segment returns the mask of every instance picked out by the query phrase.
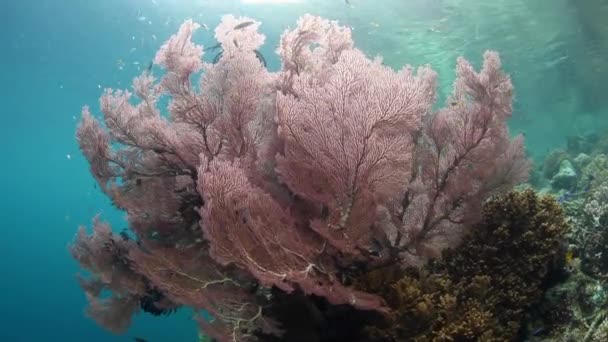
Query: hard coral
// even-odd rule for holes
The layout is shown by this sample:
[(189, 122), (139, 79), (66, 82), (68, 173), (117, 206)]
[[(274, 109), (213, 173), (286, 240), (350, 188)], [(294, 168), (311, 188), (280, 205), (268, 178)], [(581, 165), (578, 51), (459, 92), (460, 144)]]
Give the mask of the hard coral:
[(569, 156), (567, 152), (561, 149), (558, 149), (553, 151), (545, 157), (543, 168), (543, 176), (548, 179), (551, 179), (559, 170), (560, 165), (562, 161), (567, 160)]
[(399, 280), (394, 269), (373, 271), (360, 279), (356, 285), (367, 291), (381, 293), (392, 306), (393, 312), (385, 323), (368, 328), (370, 335), (383, 341), (499, 341), (510, 340), (521, 334), (522, 323), (526, 310), (541, 299), (543, 294), (543, 284), (548, 278), (566, 228), (563, 212), (557, 202), (550, 196), (540, 197), (531, 189), (519, 192), (512, 192), (504, 196), (494, 198), (485, 203), (483, 210), (483, 219), (465, 239), (460, 247), (445, 251), (441, 260), (432, 263), (422, 269), (406, 269)]

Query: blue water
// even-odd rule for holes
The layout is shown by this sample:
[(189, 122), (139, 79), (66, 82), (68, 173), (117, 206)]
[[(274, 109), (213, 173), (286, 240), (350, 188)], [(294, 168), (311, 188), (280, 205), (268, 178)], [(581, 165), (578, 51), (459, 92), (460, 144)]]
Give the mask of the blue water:
[[(511, 123), (514, 132), (526, 132), (529, 152), (535, 157), (563, 144), (567, 135), (580, 134), (606, 126), (608, 115), (605, 82), (608, 70), (605, 60), (608, 50), (608, 29), (602, 19), (608, 16), (606, 1), (587, 1), (585, 6), (576, 6), (568, 0), (493, 1), (459, 0), (373, 1), (351, 1), (352, 9), (341, 0), (305, 1), (297, 4), (271, 5), (244, 4), (239, 1), (115, 0), (4, 0), (0, 5), (0, 78), (2, 166), (0, 170), (0, 217), (2, 236), (0, 244), (0, 288), (2, 307), (0, 311), (0, 341), (130, 341), (136, 335), (153, 341), (196, 341), (196, 330), (187, 310), (161, 320), (140, 314), (126, 336), (112, 336), (84, 316), (85, 298), (74, 277), (79, 270), (66, 249), (80, 224), (88, 224), (97, 212), (117, 229), (124, 227), (123, 214), (115, 210), (96, 188), (75, 140), (75, 130), (82, 106), (88, 104), (98, 113), (98, 99), (103, 87), (125, 87), (153, 57), (156, 50), (177, 28), (184, 19), (191, 17), (214, 28), (223, 13), (247, 15), (262, 21), (267, 43), (262, 51), (274, 68), (279, 64), (273, 52), (281, 32), (289, 25), (293, 27), (298, 16), (308, 12), (339, 20), (353, 27), (356, 44), (370, 55), (381, 54), (390, 66), (430, 63), (441, 75), (442, 89), (449, 87), (456, 55), (463, 55), (478, 63), (484, 49), (491, 48), (500, 52), (506, 68), (512, 75), (517, 92), (516, 112)], [(205, 45), (213, 44), (210, 33), (201, 32), (197, 39)]]

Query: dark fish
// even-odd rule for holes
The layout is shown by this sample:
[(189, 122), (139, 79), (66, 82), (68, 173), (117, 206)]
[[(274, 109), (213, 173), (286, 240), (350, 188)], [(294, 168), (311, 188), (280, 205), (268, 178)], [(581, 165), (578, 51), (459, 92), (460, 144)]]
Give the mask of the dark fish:
[(450, 104), (453, 108), (454, 107), (458, 105), (458, 102), (457, 101), (454, 101), (450, 102)]
[(130, 240), (130, 236), (129, 236), (127, 228), (126, 228), (122, 230), (119, 234), (120, 237), (125, 241), (126, 241)]
[(588, 181), (587, 183), (580, 191), (576, 192), (571, 191), (567, 191), (558, 197), (558, 202), (561, 203), (567, 202), (572, 200), (579, 196), (583, 195), (587, 193), (591, 190), (592, 184), (594, 178), (592, 175), (588, 177)]
[(239, 46), (236, 39), (234, 39), (233, 42), (236, 48), (237, 47), (238, 49)]
[(240, 30), (245, 28), (255, 23), (253, 22), (255, 21), (246, 21), (244, 22), (239, 24), (233, 27), (233, 30)]
[(211, 51), (221, 48), (221, 43), (219, 43), (210, 47), (204, 48), (203, 51)]
[(558, 197), (558, 203), (570, 202), (571, 201), (575, 199), (579, 196), (582, 195), (588, 191), (589, 190), (587, 187), (585, 188), (579, 192), (577, 192), (567, 191)]
[(352, 5), (349, 0), (344, 0), (344, 1), (347, 6), (352, 7)]
[[(263, 55), (258, 50), (254, 50), (256, 57), (262, 64), (265, 68), (267, 65), (267, 63)], [(213, 60), (213, 64), (215, 64), (219, 62), (223, 55), (223, 50), (219, 50), (221, 51), (215, 56)]]
[(369, 254), (375, 257), (380, 257), (382, 253), (383, 247), (381, 243), (381, 242), (374, 238), (371, 240), (372, 244), (368, 250)]
[(134, 341), (139, 342), (148, 342), (147, 340), (139, 337), (135, 337), (134, 340)]
[(214, 64), (218, 63), (221, 58), (223, 55), (223, 50), (222, 50), (214, 57), (213, 61), (213, 65)]
[(151, 70), (153, 66), (153, 62), (151, 61), (150, 61), (146, 69), (147, 72), (149, 73)]
[(590, 190), (592, 185), (591, 186), (591, 182), (590, 182), (583, 188), (582, 193), (586, 193)]
[(262, 54), (257, 50), (254, 51), (258, 60), (262, 63), (265, 68), (267, 65), (266, 61)]

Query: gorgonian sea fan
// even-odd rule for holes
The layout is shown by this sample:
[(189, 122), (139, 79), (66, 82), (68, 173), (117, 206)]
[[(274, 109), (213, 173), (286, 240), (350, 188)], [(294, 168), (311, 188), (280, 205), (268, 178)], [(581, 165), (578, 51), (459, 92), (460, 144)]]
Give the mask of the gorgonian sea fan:
[[(272, 302), (269, 290), (318, 296), (333, 305), (349, 305), (357, 310), (388, 311), (382, 298), (350, 288), (349, 275), (359, 267), (369, 269), (389, 263), (413, 265), (458, 242), (459, 237), (477, 218), (481, 202), (525, 179), (528, 169), (521, 136), (510, 141), (506, 121), (512, 112), (512, 85), (495, 52), (486, 52), (483, 67), (478, 73), (465, 59), (459, 59), (453, 93), (445, 107), (434, 112), (436, 74), (429, 67), (393, 69), (355, 49), (349, 28), (307, 14), (282, 35), (278, 50), (283, 65), (278, 72), (269, 72), (255, 54), (265, 38), (258, 30), (260, 23), (250, 18), (226, 16), (214, 32), (223, 52), (216, 64), (203, 63), (204, 48), (191, 40), (199, 25), (189, 20), (161, 47), (153, 61), (165, 71), (158, 80), (148, 70), (134, 80), (132, 91), (107, 89), (101, 99), (102, 122), (85, 109), (77, 134), (80, 146), (100, 187), (127, 216), (135, 240), (119, 242), (120, 248), (106, 249), (102, 246), (114, 237), (108, 227), (96, 221), (93, 237), (81, 232), (72, 248), (75, 258), (93, 274), (94, 282), (82, 282), (91, 302), (91, 314), (104, 326), (123, 332), (138, 302), (166, 311), (181, 305), (207, 310), (214, 319), (200, 321), (205, 332), (220, 341), (253, 340), (261, 333), (281, 335), (280, 321), (268, 316), (266, 309)], [(109, 288), (115, 296), (101, 303), (98, 288)], [(158, 108), (161, 95), (170, 97), (168, 108)], [(117, 310), (126, 314), (119, 317), (111, 314)]]

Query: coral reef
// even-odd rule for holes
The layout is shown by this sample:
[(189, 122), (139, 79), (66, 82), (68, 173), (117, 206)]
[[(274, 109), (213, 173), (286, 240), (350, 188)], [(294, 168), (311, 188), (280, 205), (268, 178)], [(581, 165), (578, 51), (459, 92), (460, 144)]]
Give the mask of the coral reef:
[(567, 239), (571, 249), (581, 261), (581, 268), (588, 274), (600, 279), (608, 277), (608, 252), (606, 248), (608, 241), (608, 174), (604, 168), (608, 164), (608, 160), (605, 155), (601, 154), (591, 160), (583, 169), (583, 177), (588, 179), (586, 187), (577, 198), (573, 198), (563, 202), (571, 228), (567, 235)]
[(526, 311), (541, 300), (546, 282), (550, 281), (550, 274), (559, 268), (560, 246), (567, 228), (563, 211), (555, 199), (549, 196), (540, 197), (531, 189), (520, 192), (512, 192), (504, 196), (491, 199), (484, 206), (482, 220), (464, 240), (459, 247), (444, 251), (442, 259), (433, 262), (421, 269), (409, 268), (402, 277), (396, 269), (375, 270), (361, 277), (356, 284), (363, 290), (381, 293), (393, 309), (387, 321), (369, 329), (371, 335), (382, 341), (505, 341), (520, 338), (525, 331), (524, 320)]
[(597, 320), (603, 320), (602, 315), (605, 315), (608, 296), (608, 291), (601, 282), (585, 274), (580, 268), (580, 260), (574, 260), (568, 267), (569, 276), (567, 280), (558, 283), (547, 291), (543, 300), (535, 310), (528, 324), (529, 329), (532, 333), (529, 339), (533, 341), (546, 341), (550, 342), (565, 341), (606, 341), (601, 336), (604, 329), (599, 327), (600, 322), (593, 324)]
[[(203, 62), (204, 48), (191, 40), (199, 25), (189, 19), (159, 50), (153, 62), (165, 72), (157, 79), (150, 67), (133, 80), (133, 91), (106, 89), (100, 101), (103, 118), (99, 119), (85, 106), (76, 137), (100, 188), (127, 216), (131, 239), (116, 240), (109, 226), (95, 222), (91, 236), (82, 229), (71, 249), (75, 257), (93, 276), (82, 283), (91, 304), (89, 313), (103, 326), (117, 333), (124, 331), (138, 308), (159, 316), (183, 305), (210, 315), (197, 321), (207, 337), (220, 341), (253, 341), (263, 339), (295, 339), (285, 306), (318, 318), (316, 327), (311, 325), (308, 341), (353, 341), (357, 330), (339, 329), (345, 323), (359, 326), (380, 316), (397, 314), (383, 296), (352, 286), (352, 281), (363, 272), (390, 265), (409, 266), (422, 265), (448, 247), (455, 247), (480, 219), (484, 200), (508, 191), (526, 179), (529, 168), (521, 136), (511, 139), (506, 123), (512, 112), (513, 88), (496, 52), (486, 52), (479, 72), (464, 58), (457, 59), (454, 89), (445, 106), (434, 111), (436, 73), (428, 67), (392, 69), (354, 47), (350, 29), (309, 14), (299, 20), (296, 29), (284, 31), (277, 51), (283, 64), (278, 72), (269, 72), (257, 52), (266, 38), (258, 30), (261, 23), (249, 18), (226, 15), (214, 32), (222, 52), (211, 65)], [(483, 228), (471, 235), (492, 240), (498, 249), (511, 247), (498, 234), (507, 234), (525, 248), (536, 249), (533, 260), (516, 266), (539, 274), (521, 279), (504, 273), (504, 281), (521, 281), (520, 288), (532, 289), (540, 278), (555, 221), (545, 221), (544, 230), (530, 229), (546, 218), (537, 207), (559, 220), (549, 202), (537, 202), (530, 192), (527, 196), (509, 195), (503, 207), (494, 201), (485, 206)], [(473, 257), (462, 251), (457, 255), (447, 253), (441, 271), (452, 280), (458, 273), (477, 286), (513, 286), (495, 283)], [(463, 315), (435, 332), (447, 335), (478, 336), (493, 318), (482, 302), (470, 302)], [(489, 297), (523, 305), (536, 294), (511, 289), (519, 298)], [(455, 295), (464, 283), (438, 284)], [(519, 230), (509, 224), (501, 230), (498, 225), (518, 218)], [(101, 288), (111, 291), (110, 299), (102, 299)], [(513, 256), (511, 250), (502, 250), (500, 257)], [(441, 305), (454, 305), (450, 296)]]
[[(608, 151), (608, 134), (603, 134), (591, 133), (593, 134), (571, 136), (567, 137), (567, 141), (566, 148), (559, 148), (551, 151), (545, 155), (544, 159), (536, 171), (542, 174), (543, 179), (535, 179), (534, 185), (538, 187), (543, 187), (546, 183), (550, 183), (551, 187), (550, 191), (559, 195), (566, 193), (584, 192), (589, 185), (589, 181), (593, 176), (606, 173), (606, 167), (605, 156)], [(608, 177), (605, 175), (598, 177), (602, 179), (594, 183), (604, 183), (603, 179)]]
[(565, 159), (560, 162), (558, 171), (553, 176), (551, 179), (551, 185), (553, 189), (557, 189), (572, 190), (576, 188), (577, 182), (577, 173), (574, 167), (570, 161)]
[(543, 176), (548, 179), (551, 179), (554, 175), (558, 173), (560, 166), (564, 160), (567, 160), (569, 156), (567, 150), (557, 149), (552, 151), (544, 158), (543, 171)]
[(553, 165), (557, 157), (571, 161), (577, 173), (576, 188), (558, 192), (559, 200), (564, 208), (569, 228), (565, 238), (567, 250), (564, 260), (564, 275), (560, 281), (553, 284), (536, 310), (530, 314), (528, 325), (531, 341), (605, 341), (608, 337), (607, 306), (608, 287), (605, 282), (608, 278), (608, 203), (608, 157), (606, 157), (608, 136), (604, 134), (592, 134), (585, 136), (569, 137), (566, 151), (557, 150), (546, 159), (547, 165)]

